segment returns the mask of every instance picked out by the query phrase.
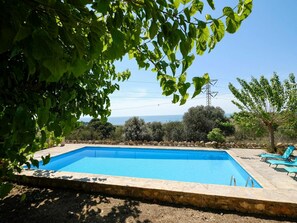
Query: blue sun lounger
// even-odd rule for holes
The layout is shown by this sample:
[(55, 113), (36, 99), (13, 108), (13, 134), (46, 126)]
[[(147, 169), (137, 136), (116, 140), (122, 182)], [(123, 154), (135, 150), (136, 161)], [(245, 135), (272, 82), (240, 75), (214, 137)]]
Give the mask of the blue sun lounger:
[(260, 155), (261, 159), (261, 160), (265, 161), (269, 159), (275, 159), (284, 160), (288, 160), (290, 156), (293, 152), (295, 148), (294, 146), (288, 146), (286, 150), (283, 155), (273, 154), (262, 154)]
[(267, 160), (268, 164), (269, 162), (270, 164), (269, 166), (273, 165), (277, 165), (275, 167), (276, 169), (278, 165), (283, 165), (297, 167), (297, 159), (296, 159), (293, 161), (277, 160)]
[(287, 172), (287, 176), (289, 173), (295, 173), (294, 179), (297, 175), (297, 167), (286, 167), (284, 168)]

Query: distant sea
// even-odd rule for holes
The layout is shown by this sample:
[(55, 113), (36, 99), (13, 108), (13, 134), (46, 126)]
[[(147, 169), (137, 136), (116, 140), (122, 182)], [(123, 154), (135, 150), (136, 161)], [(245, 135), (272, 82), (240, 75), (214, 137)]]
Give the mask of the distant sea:
[[(183, 115), (162, 115), (158, 116), (136, 116), (144, 120), (146, 123), (151, 122), (159, 122), (164, 123), (176, 121), (182, 121), (183, 117)], [(123, 117), (110, 117), (108, 118), (108, 122), (112, 123), (114, 125), (124, 125), (127, 120), (131, 118), (131, 116), (127, 116)], [(83, 117), (79, 120), (84, 122), (88, 122), (92, 119), (88, 117)], [(227, 114), (225, 114), (226, 117), (230, 117), (231, 115), (231, 113)]]
[[(162, 115), (158, 116), (136, 116), (144, 120), (146, 123), (151, 122), (159, 122), (164, 123), (176, 121), (182, 121), (183, 115)], [(131, 118), (132, 117), (129, 116), (125, 117), (110, 117), (108, 118), (108, 122), (112, 123), (114, 125), (124, 125), (127, 120)], [(83, 117), (79, 120), (84, 122), (88, 122), (92, 119), (87, 117)]]

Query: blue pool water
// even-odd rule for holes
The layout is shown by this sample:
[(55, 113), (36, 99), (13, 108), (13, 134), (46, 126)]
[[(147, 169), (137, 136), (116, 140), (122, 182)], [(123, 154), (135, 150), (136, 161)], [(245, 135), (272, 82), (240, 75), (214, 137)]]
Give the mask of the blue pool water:
[[(183, 150), (171, 150), (135, 148), (115, 148), (93, 147), (83, 147), (83, 148), (51, 158), (51, 162), (45, 166), (41, 165), (39, 169), (48, 170), (74, 172), (120, 176), (169, 180), (188, 182), (195, 182), (207, 184), (211, 184), (230, 185), (230, 180), (232, 176), (236, 179), (236, 186), (245, 186), (247, 181), (251, 176), (225, 151), (205, 151)], [(254, 187), (260, 188), (261, 186), (253, 178)], [(250, 179), (248, 186), (253, 186)]]

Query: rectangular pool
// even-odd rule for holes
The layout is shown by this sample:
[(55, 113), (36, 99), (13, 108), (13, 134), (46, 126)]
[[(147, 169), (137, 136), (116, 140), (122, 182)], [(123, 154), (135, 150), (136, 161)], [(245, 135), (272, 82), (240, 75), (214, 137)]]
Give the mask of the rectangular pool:
[(261, 185), (254, 179), (225, 151), (186, 150), (164, 149), (160, 149), (109, 147), (83, 147), (83, 148), (54, 157), (52, 157), (50, 163), (44, 166), (40, 163), (40, 169), (47, 170), (73, 172), (119, 176), (168, 180), (209, 184), (230, 185), (232, 177), (232, 186), (236, 180), (236, 186), (246, 186), (250, 187), (261, 188)]

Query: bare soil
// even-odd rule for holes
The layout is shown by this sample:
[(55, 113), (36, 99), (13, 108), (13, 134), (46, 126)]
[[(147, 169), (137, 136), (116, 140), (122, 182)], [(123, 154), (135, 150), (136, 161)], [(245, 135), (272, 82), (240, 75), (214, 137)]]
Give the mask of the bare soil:
[[(232, 223), (241, 222), (249, 223), (253, 222), (262, 223), (289, 222), (296, 222), (291, 219), (272, 219), (265, 216), (259, 216), (245, 215), (238, 213), (215, 210), (210, 210), (196, 209), (188, 207), (176, 206), (171, 206), (164, 204), (155, 204), (137, 200), (109, 197), (101, 195), (68, 190), (40, 188), (19, 185), (15, 185), (14, 188), (8, 196), (0, 201), (0, 223), (27, 222), (33, 223), (46, 222), (86, 222), (135, 223), (147, 223), (156, 222), (167, 223), (171, 222), (178, 223), (204, 222), (225, 223)], [(22, 194), (26, 193), (26, 199), (21, 201)]]

